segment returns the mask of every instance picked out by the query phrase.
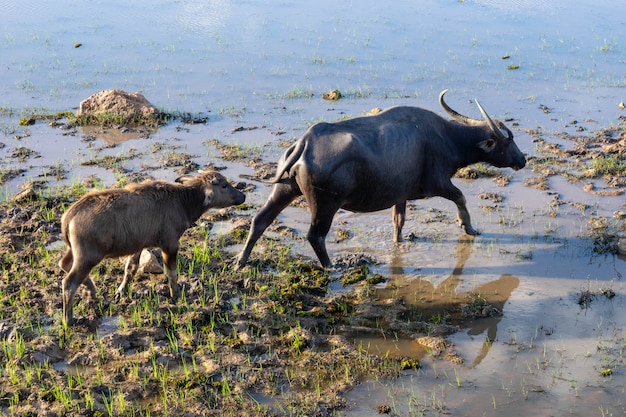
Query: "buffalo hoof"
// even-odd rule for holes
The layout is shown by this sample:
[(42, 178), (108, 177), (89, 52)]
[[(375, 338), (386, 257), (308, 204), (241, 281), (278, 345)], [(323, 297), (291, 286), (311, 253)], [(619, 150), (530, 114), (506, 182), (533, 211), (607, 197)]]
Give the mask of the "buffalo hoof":
[(480, 235), (480, 232), (475, 229), (470, 225), (469, 226), (465, 225), (463, 225), (462, 228), (467, 235), (475, 236)]

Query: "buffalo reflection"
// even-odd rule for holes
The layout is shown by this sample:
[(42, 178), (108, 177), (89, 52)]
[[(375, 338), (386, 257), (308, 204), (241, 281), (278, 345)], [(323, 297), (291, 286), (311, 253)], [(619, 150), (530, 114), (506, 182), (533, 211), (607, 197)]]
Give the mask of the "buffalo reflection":
[(403, 259), (396, 251), (391, 261), (390, 270), (395, 285), (376, 291), (379, 298), (401, 298), (408, 309), (424, 318), (439, 317), (454, 313), (452, 320), (463, 329), (468, 329), (467, 333), (472, 336), (480, 335), (486, 332), (485, 343), (469, 367), (475, 367), (485, 358), (488, 353), (492, 343), (497, 338), (497, 327), (502, 317), (502, 313), (505, 303), (519, 284), (519, 278), (508, 274), (502, 274), (498, 279), (473, 288), (471, 292), (479, 296), (485, 305), (491, 305), (488, 314), (484, 314), (480, 317), (473, 316), (465, 317), (460, 313), (469, 302), (468, 293), (456, 292), (461, 281), (465, 264), (472, 253), (474, 238), (470, 236), (463, 236), (458, 239), (456, 249), (456, 264), (450, 275), (443, 281), (436, 285), (422, 277), (415, 279), (408, 279), (404, 272)]

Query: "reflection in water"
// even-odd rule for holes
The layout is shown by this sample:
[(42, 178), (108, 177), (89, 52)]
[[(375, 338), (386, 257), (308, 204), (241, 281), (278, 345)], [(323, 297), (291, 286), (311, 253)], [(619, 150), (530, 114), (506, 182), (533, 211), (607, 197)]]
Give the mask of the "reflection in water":
[(116, 145), (131, 140), (148, 138), (150, 134), (156, 133), (157, 129), (145, 127), (137, 128), (132, 128), (120, 126), (102, 126), (88, 125), (80, 127), (81, 132), (85, 138), (97, 138), (102, 140), (109, 145)]
[[(489, 303), (502, 314), (504, 305), (511, 295), (514, 290), (519, 284), (519, 278), (503, 273), (498, 280), (484, 284), (476, 289), (476, 292), (484, 296), (488, 303)], [(470, 324), (468, 334), (473, 336), (482, 334), (486, 329), (487, 335), (480, 351), (470, 366), (475, 367), (485, 358), (492, 344), (496, 340), (497, 330), (497, 326), (502, 317), (501, 314), (496, 317), (487, 317), (477, 320), (473, 320)]]
[[(464, 267), (472, 252), (474, 238), (470, 236), (463, 236), (458, 239), (456, 249), (456, 263), (450, 275), (443, 281), (437, 285), (425, 279), (420, 278), (408, 281), (404, 272), (403, 258), (396, 253), (391, 260), (390, 270), (394, 280), (394, 286), (378, 290), (377, 295), (382, 299), (401, 298), (405, 306), (419, 315), (423, 319), (440, 316), (462, 310), (463, 305), (468, 303), (468, 294), (457, 292), (457, 288), (462, 279)], [(491, 306), (486, 312), (477, 314), (480, 318), (472, 317), (464, 320), (459, 313), (454, 319), (459, 320), (461, 328), (469, 329), (468, 334), (474, 336), (482, 334), (486, 331), (485, 341), (482, 348), (469, 367), (475, 367), (484, 359), (497, 335), (497, 326), (500, 321), (504, 305), (519, 284), (518, 278), (508, 274), (503, 274), (496, 280), (475, 287), (472, 291), (483, 302)], [(496, 317), (490, 316), (489, 312), (496, 312)]]

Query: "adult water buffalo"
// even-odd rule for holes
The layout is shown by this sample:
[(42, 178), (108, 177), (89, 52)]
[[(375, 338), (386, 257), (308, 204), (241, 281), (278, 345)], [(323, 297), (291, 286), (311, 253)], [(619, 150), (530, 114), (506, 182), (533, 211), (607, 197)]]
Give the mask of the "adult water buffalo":
[(121, 296), (137, 270), (142, 249), (152, 247), (160, 247), (163, 257), (164, 271), (168, 279), (171, 298), (175, 299), (180, 295), (177, 280), (177, 257), (180, 236), (209, 208), (219, 208), (241, 204), (245, 201), (245, 195), (236, 189), (219, 172), (207, 171), (196, 177), (187, 175), (178, 178), (175, 183), (163, 181), (148, 181), (138, 184), (131, 184), (125, 188), (93, 191), (85, 195), (70, 207), (64, 214), (61, 221), (62, 234), (68, 248), (58, 265), (67, 273), (62, 282), (63, 300), (63, 318), (66, 324), (71, 325), (73, 320), (72, 313), (73, 300), (78, 287), (84, 283), (87, 287), (92, 298), (96, 298), (96, 288), (88, 274), (102, 259), (129, 255), (122, 282), (116, 291), (116, 296)]
[(471, 224), (464, 195), (450, 180), (458, 169), (480, 161), (499, 167), (524, 168), (526, 161), (524, 155), (515, 144), (512, 132), (502, 123), (490, 118), (480, 104), (476, 102), (484, 120), (466, 117), (451, 109), (444, 101), (445, 90), (438, 95), (441, 106), (454, 120), (450, 121), (422, 108), (402, 106), (392, 107), (378, 114), (330, 123), (319, 123), (314, 125), (281, 156), (268, 200), (253, 220), (245, 246), (237, 261), (239, 267), (245, 265), (256, 242), (281, 211), (300, 195), (305, 195), (311, 214), (311, 222), (307, 238), (323, 267), (329, 267), (331, 263), (325, 245), (325, 240), (335, 214), (341, 208), (355, 212), (373, 212), (391, 207), (395, 241), (401, 241), (401, 233), (405, 218), (406, 201), (436, 196), (443, 197), (454, 202), (458, 209), (458, 220), (465, 233), (472, 235), (478, 234)]

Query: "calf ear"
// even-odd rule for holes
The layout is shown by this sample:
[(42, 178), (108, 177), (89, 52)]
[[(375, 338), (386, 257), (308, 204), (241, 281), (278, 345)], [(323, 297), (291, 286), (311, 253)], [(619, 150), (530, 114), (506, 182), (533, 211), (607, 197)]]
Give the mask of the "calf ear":
[(478, 143), (478, 147), (485, 151), (486, 152), (490, 152), (494, 149), (496, 145), (496, 141), (495, 140), (490, 138), (490, 139), (485, 140)]
[(205, 207), (209, 207), (211, 206), (214, 195), (214, 192), (211, 190), (205, 190), (205, 196), (204, 205)]
[(191, 175), (184, 175), (180, 177), (178, 177), (175, 181), (175, 182), (183, 184), (190, 181), (194, 179), (195, 177)]

